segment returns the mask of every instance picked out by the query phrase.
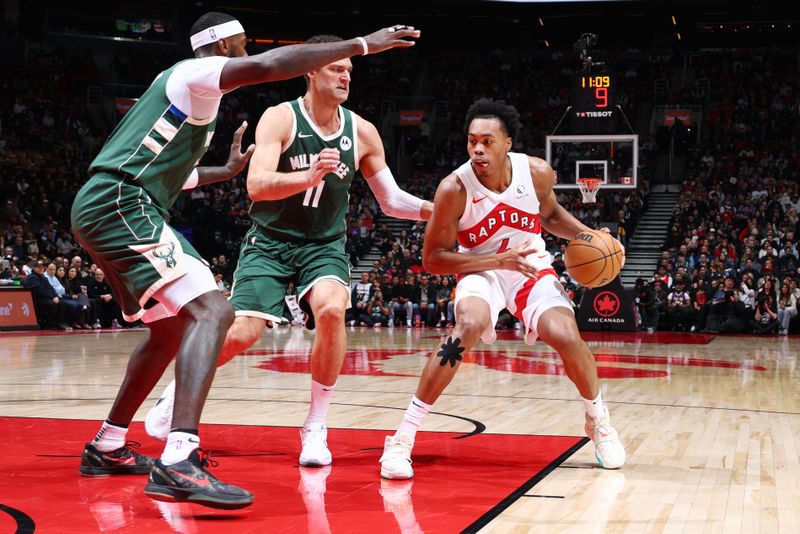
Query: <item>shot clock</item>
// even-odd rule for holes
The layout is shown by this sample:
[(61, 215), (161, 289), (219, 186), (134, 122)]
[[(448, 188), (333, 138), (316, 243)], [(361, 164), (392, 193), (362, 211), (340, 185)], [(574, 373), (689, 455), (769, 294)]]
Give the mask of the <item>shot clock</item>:
[(597, 73), (581, 72), (573, 76), (571, 91), (571, 115), (570, 124), (573, 134), (594, 134), (615, 133), (618, 122), (618, 110), (616, 104), (616, 80), (614, 75), (610, 73)]

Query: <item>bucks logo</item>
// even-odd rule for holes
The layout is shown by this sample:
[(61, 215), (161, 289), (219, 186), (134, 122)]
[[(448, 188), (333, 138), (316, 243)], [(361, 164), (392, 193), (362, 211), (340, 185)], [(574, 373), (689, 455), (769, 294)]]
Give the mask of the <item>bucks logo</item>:
[(165, 261), (167, 268), (172, 268), (176, 266), (177, 262), (174, 257), (175, 247), (175, 243), (170, 241), (169, 245), (169, 249), (164, 252), (162, 252), (157, 249), (153, 251), (153, 255), (155, 258), (162, 259)]

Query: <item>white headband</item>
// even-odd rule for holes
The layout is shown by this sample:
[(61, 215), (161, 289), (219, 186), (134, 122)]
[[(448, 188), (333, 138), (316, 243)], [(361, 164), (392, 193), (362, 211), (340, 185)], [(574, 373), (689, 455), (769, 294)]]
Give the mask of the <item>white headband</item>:
[(195, 34), (190, 37), (192, 49), (195, 50), (208, 44), (214, 43), (221, 39), (229, 37), (240, 33), (244, 33), (244, 28), (238, 20), (234, 20), (210, 27)]

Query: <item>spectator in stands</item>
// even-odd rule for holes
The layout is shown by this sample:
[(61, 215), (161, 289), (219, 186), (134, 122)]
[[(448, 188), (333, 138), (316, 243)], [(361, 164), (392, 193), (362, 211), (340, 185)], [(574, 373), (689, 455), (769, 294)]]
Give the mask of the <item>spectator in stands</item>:
[(91, 303), (97, 311), (98, 322), (100, 326), (106, 328), (111, 327), (116, 328), (120, 327), (119, 321), (121, 317), (121, 310), (119, 305), (113, 295), (109, 284), (105, 279), (105, 275), (100, 268), (96, 268), (93, 279), (88, 282), (87, 287), (87, 293)]
[(227, 284), (224, 279), (223, 272), (218, 268), (213, 271), (215, 281), (220, 292), (226, 297), (230, 297), (231, 292), (230, 288)]
[(67, 270), (66, 282), (65, 286), (68, 298), (81, 304), (85, 313), (81, 327), (84, 329), (92, 329), (96, 321), (95, 311), (89, 301), (87, 293), (87, 288), (84, 284), (83, 280), (77, 267), (73, 264)]
[(382, 290), (377, 290), (371, 298), (368, 305), (369, 316), (365, 318), (364, 315), (358, 317), (360, 321), (369, 326), (377, 327), (384, 326), (388, 324), (390, 312), (384, 301)]
[(647, 281), (642, 278), (637, 278), (634, 291), (635, 299), (641, 320), (641, 328), (651, 333), (656, 329), (658, 321), (658, 314), (654, 305), (653, 292)]
[(453, 289), (451, 286), (449, 277), (445, 276), (441, 278), (440, 284), (436, 289), (436, 313), (439, 317), (437, 325), (441, 326), (445, 324), (449, 327), (454, 324), (454, 308)]
[(668, 266), (672, 265), (667, 261), (662, 260), (662, 264), (658, 268), (657, 272), (654, 274), (653, 281), (661, 281), (666, 288), (670, 288), (673, 282), (673, 278), (667, 271)]
[[(718, 324), (712, 325), (712, 330), (716, 329), (721, 333), (733, 334), (742, 332), (747, 324), (747, 313), (744, 304), (741, 302), (739, 292), (735, 289), (725, 291), (725, 300), (721, 306), (724, 306), (719, 314), (715, 314), (713, 317), (719, 320)], [(711, 324), (711, 315), (709, 318), (709, 324)]]
[(362, 314), (369, 314), (368, 308), (372, 290), (372, 284), (369, 280), (369, 273), (362, 272), (360, 281), (354, 285), (351, 291), (351, 307), (347, 314), (351, 317), (350, 324), (352, 327)]
[(758, 335), (773, 334), (779, 328), (778, 316), (773, 295), (769, 293), (759, 292), (756, 305), (755, 316), (751, 324), (754, 333)]
[(60, 237), (56, 241), (56, 252), (61, 255), (68, 255), (76, 248), (74, 243), (72, 242), (70, 234), (66, 231), (62, 231)]
[(673, 331), (689, 331), (693, 324), (693, 308), (690, 295), (685, 288), (685, 282), (683, 278), (676, 278), (673, 289), (667, 297), (667, 316)]
[(23, 284), (26, 288), (30, 289), (32, 292), (37, 313), (45, 328), (59, 330), (73, 330), (66, 323), (66, 304), (58, 296), (55, 290), (45, 277), (44, 274), (46, 268), (43, 260), (38, 260), (34, 263), (32, 272), (25, 280)]
[(755, 286), (754, 280), (752, 272), (746, 272), (742, 277), (742, 281), (739, 289), (740, 291), (740, 300), (750, 315), (747, 319), (751, 319), (755, 309), (756, 293), (754, 288)]
[(406, 321), (406, 326), (412, 326), (413, 310), (413, 304), (411, 300), (413, 287), (408, 286), (402, 272), (396, 276), (394, 285), (392, 287), (392, 297), (389, 303), (389, 327), (398, 325), (400, 319), (397, 312), (401, 311), (405, 317)]
[(779, 293), (779, 297), (777, 307), (779, 326), (779, 334), (784, 335), (788, 334), (790, 323), (792, 319), (798, 315), (798, 310), (797, 306), (798, 300), (791, 288), (790, 283), (782, 283)]
[(668, 294), (666, 290), (665, 285), (662, 280), (656, 279), (653, 283), (653, 289), (652, 293), (653, 299), (653, 306), (656, 310), (657, 318), (655, 322), (657, 329), (659, 325), (666, 324), (667, 318), (667, 298)]
[(420, 321), (426, 326), (434, 326), (434, 320), (436, 308), (436, 292), (434, 287), (429, 282), (429, 278), (425, 273), (420, 276), (419, 282), (414, 289), (412, 299), (415, 324)]
[(63, 301), (66, 307), (65, 323), (70, 325), (74, 329), (81, 329), (87, 320), (88, 313), (88, 308), (76, 300), (72, 299), (67, 289), (65, 272), (63, 266), (56, 267), (56, 263), (52, 262), (47, 265), (45, 277), (56, 292), (59, 299)]
[(14, 237), (14, 241), (12, 245), (12, 253), (14, 257), (21, 258), (26, 258), (29, 256), (28, 252), (28, 248), (25, 243), (22, 235), (17, 235)]

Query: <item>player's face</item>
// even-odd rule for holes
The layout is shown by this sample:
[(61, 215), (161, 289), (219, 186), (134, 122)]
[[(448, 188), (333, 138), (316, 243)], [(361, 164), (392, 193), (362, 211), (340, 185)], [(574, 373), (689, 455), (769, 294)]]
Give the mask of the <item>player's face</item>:
[(329, 64), (316, 71), (309, 74), (312, 79), (313, 85), (316, 91), (320, 93), (331, 97), (341, 103), (346, 101), (349, 95), (349, 89), (353, 67), (350, 59), (344, 59), (333, 63)]
[(475, 174), (481, 176), (487, 176), (500, 169), (506, 158), (512, 144), (511, 138), (506, 133), (499, 120), (492, 118), (475, 118), (470, 124), (468, 131), (468, 138), (467, 149)]
[(246, 49), (247, 40), (246, 39), (246, 35), (243, 33), (239, 33), (241, 34), (234, 35), (226, 39), (228, 43), (228, 57), (244, 57), (248, 56)]

